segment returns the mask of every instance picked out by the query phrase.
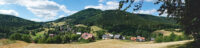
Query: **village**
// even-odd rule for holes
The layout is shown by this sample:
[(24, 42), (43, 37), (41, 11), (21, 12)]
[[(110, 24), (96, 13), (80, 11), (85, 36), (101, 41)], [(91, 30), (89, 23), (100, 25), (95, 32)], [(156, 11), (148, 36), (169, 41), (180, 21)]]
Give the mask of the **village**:
[[(88, 40), (89, 39), (96, 40), (96, 38), (101, 37), (98, 39), (105, 40), (113, 39), (116, 40), (130, 40), (136, 42), (141, 42), (150, 41), (154, 41), (155, 39), (156, 38), (151, 38), (148, 40), (144, 37), (137, 35), (139, 36), (131, 36), (127, 37), (120, 34), (114, 34), (102, 32), (104, 33), (100, 35), (97, 35), (97, 33), (93, 33), (93, 31), (91, 34), (91, 31), (85, 32), (76, 32), (74, 29), (67, 25), (67, 27), (62, 27), (64, 26), (58, 28), (60, 29), (57, 29), (61, 32), (70, 32), (71, 30), (72, 34), (80, 35), (78, 39), (78, 40), (83, 39)], [(49, 34), (50, 37), (53, 37), (57, 34)], [(78, 27), (80, 27), (79, 25)], [(85, 26), (84, 28), (86, 28)]]

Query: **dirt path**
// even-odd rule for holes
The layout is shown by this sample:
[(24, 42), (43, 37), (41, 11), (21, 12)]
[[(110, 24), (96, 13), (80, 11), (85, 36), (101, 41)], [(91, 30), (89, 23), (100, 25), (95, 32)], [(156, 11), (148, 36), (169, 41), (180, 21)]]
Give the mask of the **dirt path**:
[(1, 48), (164, 48), (170, 45), (183, 44), (192, 40), (179, 41), (175, 42), (158, 43), (146, 42), (127, 42), (116, 40), (100, 40), (102, 41), (92, 42), (94, 43), (80, 44), (31, 44), (33, 43), (28, 44), (23, 42), (20, 42), (12, 44), (1, 46), (0, 47)]

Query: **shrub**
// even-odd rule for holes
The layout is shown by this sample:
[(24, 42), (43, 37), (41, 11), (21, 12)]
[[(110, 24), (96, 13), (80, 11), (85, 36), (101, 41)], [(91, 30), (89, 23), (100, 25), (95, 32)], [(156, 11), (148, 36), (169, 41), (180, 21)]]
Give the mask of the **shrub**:
[(30, 35), (22, 34), (22, 40), (26, 42), (31, 42), (31, 36)]
[(30, 35), (17, 33), (12, 34), (9, 38), (9, 39), (14, 40), (21, 40), (27, 42), (31, 42), (31, 40), (29, 39), (31, 39)]
[(78, 41), (80, 42), (87, 43), (96, 41), (95, 40), (93, 36), (92, 38), (86, 39), (82, 39), (82, 38)]
[(21, 36), (22, 38), (22, 35), (18, 33), (13, 33), (15, 34), (11, 34), (11, 37), (10, 35), (9, 39), (14, 40), (22, 40)]
[(156, 36), (155, 42), (157, 42), (158, 43), (163, 42), (163, 36), (158, 36), (157, 38)]

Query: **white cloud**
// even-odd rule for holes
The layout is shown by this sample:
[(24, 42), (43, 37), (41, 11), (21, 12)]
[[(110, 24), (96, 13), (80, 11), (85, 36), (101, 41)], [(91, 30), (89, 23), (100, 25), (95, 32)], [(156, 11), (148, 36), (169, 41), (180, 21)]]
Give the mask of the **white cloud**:
[(0, 14), (5, 14), (12, 15), (19, 16), (18, 12), (14, 10), (0, 10)]
[(140, 10), (133, 13), (145, 14), (153, 14), (157, 12), (157, 10), (155, 9), (151, 9), (153, 10)]
[(68, 13), (68, 15), (74, 14), (75, 13), (79, 11), (71, 11), (67, 9), (66, 10), (66, 6), (62, 5), (61, 4), (60, 9), (66, 13)]
[(74, 13), (78, 11), (72, 11), (67, 9), (66, 6), (62, 5), (59, 4), (53, 1), (47, 0), (0, 0), (0, 5), (9, 4), (15, 4), (19, 5), (24, 6), (29, 10), (35, 15), (38, 17), (43, 18), (47, 20), (51, 19), (55, 19), (56, 16), (58, 16), (58, 12), (62, 11), (69, 15), (73, 14)]
[(103, 10), (116, 9), (118, 8), (118, 2), (114, 1), (110, 1), (106, 2), (105, 6), (104, 4), (100, 4), (96, 6), (93, 5), (85, 6), (85, 9), (90, 8), (100, 9)]
[(105, 0), (100, 0), (97, 2), (103, 2)]
[(59, 18), (65, 17), (65, 15), (60, 15)]
[(150, 9), (152, 10), (140, 10), (133, 13), (144, 14), (149, 14), (159, 16), (167, 17), (167, 15), (168, 15), (166, 11), (161, 15), (159, 15), (160, 12), (155, 9)]
[[(156, 0), (144, 0), (146, 2), (154, 2), (158, 0)], [(137, 2), (142, 1), (142, 0), (135, 0), (135, 2)]]
[(155, 2), (157, 0), (144, 0), (147, 2)]

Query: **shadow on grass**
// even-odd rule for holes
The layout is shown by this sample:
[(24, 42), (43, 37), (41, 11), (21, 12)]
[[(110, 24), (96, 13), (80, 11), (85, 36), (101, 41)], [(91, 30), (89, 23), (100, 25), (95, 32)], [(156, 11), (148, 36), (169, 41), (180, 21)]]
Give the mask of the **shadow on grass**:
[(168, 48), (200, 48), (200, 41), (192, 41), (194, 42), (189, 42), (185, 44), (172, 45), (167, 47)]

